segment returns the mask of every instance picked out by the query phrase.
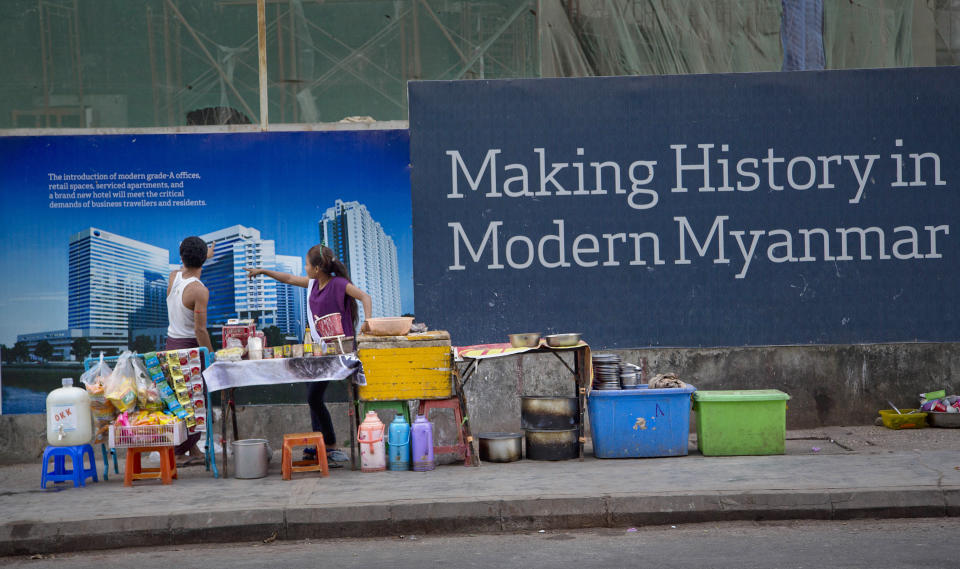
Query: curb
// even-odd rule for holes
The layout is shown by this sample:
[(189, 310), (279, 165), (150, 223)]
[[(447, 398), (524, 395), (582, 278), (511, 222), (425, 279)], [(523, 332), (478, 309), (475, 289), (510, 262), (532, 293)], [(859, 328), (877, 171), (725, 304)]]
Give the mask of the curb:
[(772, 490), (743, 492), (677, 493), (642, 495), (606, 495), (587, 497), (534, 497), (505, 500), (477, 500), (415, 501), (363, 504), (347, 507), (297, 507), (281, 509), (234, 510), (170, 515), (123, 517), (67, 522), (13, 522), (0, 525), (0, 556), (72, 552), (134, 547), (255, 541), (273, 537), (283, 540), (372, 537), (418, 534), (494, 533), (514, 531), (628, 527), (685, 523), (811, 519), (830, 520), (960, 516), (960, 487), (928, 488), (900, 488), (841, 490)]

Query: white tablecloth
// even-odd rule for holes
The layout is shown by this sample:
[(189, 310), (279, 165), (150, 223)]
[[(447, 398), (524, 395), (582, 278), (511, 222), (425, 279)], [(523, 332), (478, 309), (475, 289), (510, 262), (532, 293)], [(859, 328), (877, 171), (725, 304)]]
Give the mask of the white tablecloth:
[(358, 385), (366, 385), (361, 362), (355, 354), (333, 356), (267, 359), (263, 360), (247, 360), (235, 362), (217, 361), (202, 372), (209, 392), (232, 388), (259, 385), (275, 385), (304, 382), (333, 381), (345, 379), (353, 375), (353, 381)]

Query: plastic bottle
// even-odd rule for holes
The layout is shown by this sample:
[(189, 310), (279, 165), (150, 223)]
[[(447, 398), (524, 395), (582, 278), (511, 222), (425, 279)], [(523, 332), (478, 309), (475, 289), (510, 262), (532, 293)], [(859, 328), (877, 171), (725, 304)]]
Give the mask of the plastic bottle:
[(47, 424), (47, 436), (48, 444), (52, 446), (72, 446), (90, 444), (92, 437), (92, 418), (89, 395), (85, 389), (74, 387), (72, 378), (62, 378), (62, 387), (54, 390), (49, 394), (46, 400)]
[(361, 453), (361, 471), (366, 472), (384, 471), (386, 467), (386, 460), (384, 444), (384, 425), (379, 419), (375, 411), (369, 411), (359, 427), (357, 437)]
[(415, 420), (411, 430), (411, 439), (414, 471), (429, 471), (435, 469), (434, 455), (433, 432), (433, 424), (423, 415), (418, 415)]
[(388, 430), (387, 443), (388, 453), (387, 462), (389, 470), (400, 471), (410, 470), (410, 437), (411, 431), (409, 425), (402, 414), (398, 413), (390, 424)]

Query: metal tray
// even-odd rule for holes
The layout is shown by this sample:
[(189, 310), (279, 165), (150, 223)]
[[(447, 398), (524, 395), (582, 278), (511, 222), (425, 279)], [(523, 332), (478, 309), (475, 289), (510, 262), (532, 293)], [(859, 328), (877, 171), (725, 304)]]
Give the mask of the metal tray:
[(960, 413), (931, 412), (927, 412), (927, 417), (929, 425), (933, 427), (948, 428), (960, 428)]

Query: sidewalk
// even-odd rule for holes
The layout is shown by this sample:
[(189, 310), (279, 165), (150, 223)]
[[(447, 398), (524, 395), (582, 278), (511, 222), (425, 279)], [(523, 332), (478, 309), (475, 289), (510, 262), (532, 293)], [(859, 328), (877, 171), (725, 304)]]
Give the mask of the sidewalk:
[(893, 430), (872, 427), (837, 427), (788, 432), (786, 455), (750, 457), (703, 457), (692, 443), (689, 456), (648, 459), (600, 460), (588, 455), (585, 461), (485, 463), (478, 469), (446, 464), (429, 473), (405, 472), (360, 473), (344, 468), (332, 470), (328, 479), (313, 473), (296, 475), (292, 481), (282, 481), (277, 452), (265, 479), (215, 479), (201, 466), (180, 469), (181, 478), (168, 486), (146, 480), (124, 488), (122, 474), (80, 488), (40, 490), (40, 463), (0, 467), (0, 555), (24, 554), (185, 543), (370, 536), (597, 527), (627, 528), (640, 525), (689, 523), (726, 520), (882, 518), (960, 516), (960, 429)]

